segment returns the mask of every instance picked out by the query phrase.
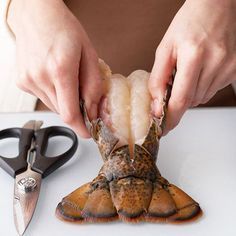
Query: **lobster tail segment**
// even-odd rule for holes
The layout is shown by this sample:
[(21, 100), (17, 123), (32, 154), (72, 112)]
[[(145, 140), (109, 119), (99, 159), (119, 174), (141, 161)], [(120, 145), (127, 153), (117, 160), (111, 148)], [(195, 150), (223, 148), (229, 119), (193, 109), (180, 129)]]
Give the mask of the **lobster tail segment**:
[(115, 180), (110, 183), (110, 190), (113, 202), (120, 218), (125, 221), (134, 222), (141, 220), (140, 216), (141, 216), (147, 212), (149, 204), (151, 199), (152, 193), (152, 184), (150, 181), (137, 178), (133, 177), (124, 178), (119, 180)]
[(117, 217), (117, 213), (112, 201), (110, 193), (108, 189), (104, 187), (100, 187), (94, 188), (93, 182), (83, 185), (73, 192), (61, 200), (57, 207), (56, 214), (59, 218), (63, 220), (81, 223), (84, 222), (105, 222), (115, 220)]
[(75, 222), (81, 221), (83, 220), (82, 211), (87, 200), (89, 195), (90, 190), (91, 192), (91, 187), (90, 183), (88, 183), (83, 185), (62, 199), (62, 200), (58, 205), (56, 211), (56, 213), (57, 217), (63, 220)]
[(158, 220), (162, 218), (163, 219), (164, 219), (176, 213), (177, 211), (175, 203), (169, 192), (158, 183), (154, 183), (152, 197), (148, 210), (147, 216), (147, 220), (150, 218)]
[(174, 185), (173, 184), (161, 185), (160, 183), (156, 183), (155, 182), (152, 197), (149, 207), (148, 212), (146, 215), (146, 221), (155, 222), (163, 221), (170, 222), (182, 222), (190, 220), (199, 215), (200, 215), (201, 211), (199, 204), (183, 191)]
[(182, 190), (176, 186), (172, 184), (171, 183), (168, 187), (168, 190), (171, 196), (175, 202), (177, 213), (170, 218), (170, 220), (179, 221), (185, 221), (191, 219), (192, 219), (197, 216), (201, 215), (201, 210), (199, 204), (194, 200), (187, 194)]
[(109, 221), (113, 220), (113, 218), (117, 216), (117, 213), (115, 208), (112, 202), (110, 193), (108, 189), (106, 188), (97, 188), (90, 194), (84, 207), (82, 211), (82, 215), (86, 221), (96, 222), (99, 221)]

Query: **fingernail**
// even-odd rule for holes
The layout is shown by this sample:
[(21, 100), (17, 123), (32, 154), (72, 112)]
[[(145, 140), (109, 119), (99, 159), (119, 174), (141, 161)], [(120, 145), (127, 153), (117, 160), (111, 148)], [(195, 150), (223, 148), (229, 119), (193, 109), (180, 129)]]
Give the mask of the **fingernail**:
[(156, 98), (155, 98), (152, 103), (151, 106), (151, 110), (152, 114), (158, 118), (162, 115), (162, 103)]
[(98, 108), (97, 104), (95, 103), (93, 103), (89, 105), (87, 111), (88, 109), (88, 114), (90, 121), (93, 120), (97, 118)]
[(162, 136), (165, 136), (170, 132), (167, 130), (165, 128), (162, 134)]

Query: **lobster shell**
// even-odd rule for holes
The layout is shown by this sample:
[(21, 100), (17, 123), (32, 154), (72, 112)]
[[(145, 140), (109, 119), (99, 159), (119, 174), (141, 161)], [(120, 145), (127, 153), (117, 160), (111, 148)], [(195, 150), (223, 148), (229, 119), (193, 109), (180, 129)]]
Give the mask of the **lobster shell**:
[(108, 128), (101, 118), (90, 121), (83, 102), (81, 100), (81, 108), (85, 121), (87, 127), (92, 137), (97, 144), (104, 162), (96, 178), (92, 181), (83, 185), (67, 196), (57, 205), (56, 214), (61, 220), (76, 222), (105, 222), (119, 219), (124, 221), (133, 222), (145, 221), (152, 222), (181, 222), (195, 218), (200, 215), (201, 211), (199, 204), (182, 190), (162, 177), (156, 165), (156, 160), (159, 147), (159, 142), (165, 123), (167, 102), (170, 95), (170, 88), (168, 88), (163, 102), (162, 115), (159, 119), (153, 118), (147, 135), (141, 145), (134, 144), (133, 157), (131, 158), (129, 147), (128, 145), (118, 146), (119, 139), (113, 135), (112, 131)]

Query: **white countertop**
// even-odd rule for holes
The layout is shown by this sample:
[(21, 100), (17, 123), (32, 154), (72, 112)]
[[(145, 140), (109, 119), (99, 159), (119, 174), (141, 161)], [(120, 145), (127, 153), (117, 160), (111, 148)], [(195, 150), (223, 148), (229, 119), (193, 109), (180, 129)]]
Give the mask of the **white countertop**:
[[(75, 156), (64, 166), (43, 180), (38, 204), (32, 221), (25, 235), (34, 236), (42, 236), (55, 235), (59, 236), (70, 235), (78, 235), (117, 236), (126, 235), (133, 236), (156, 235), (160, 236), (215, 235), (223, 235), (230, 236), (236, 235), (236, 108), (228, 109), (197, 109), (188, 111), (177, 128), (161, 141), (158, 163), (159, 168), (163, 176), (183, 189), (199, 202), (204, 212), (203, 216), (196, 222), (179, 225), (159, 224), (144, 223), (140, 224), (126, 224), (121, 222), (102, 224), (74, 224), (62, 222), (55, 217), (55, 209), (60, 199), (82, 184), (91, 180), (96, 176), (101, 166), (102, 162), (95, 144), (90, 140), (80, 140), (80, 146)], [(17, 236), (13, 220), (13, 188), (14, 180), (0, 168), (0, 236)], [(63, 125), (58, 116), (50, 113), (36, 113), (14, 114), (0, 114), (0, 129), (16, 126), (21, 127), (28, 119), (43, 119), (46, 125)], [(8, 143), (0, 141), (0, 153), (15, 155), (17, 150), (13, 148), (13, 142)], [(62, 150), (62, 140), (58, 140), (50, 150), (51, 154)]]

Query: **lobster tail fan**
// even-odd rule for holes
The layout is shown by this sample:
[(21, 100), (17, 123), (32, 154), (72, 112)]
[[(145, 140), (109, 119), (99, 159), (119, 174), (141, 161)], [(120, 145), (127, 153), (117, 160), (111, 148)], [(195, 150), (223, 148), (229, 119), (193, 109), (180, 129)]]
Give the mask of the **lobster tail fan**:
[(165, 219), (171, 216), (177, 212), (177, 209), (175, 203), (173, 199), (169, 193), (161, 184), (157, 183), (154, 184), (154, 185), (152, 197), (148, 210), (147, 217), (147, 221), (160, 221)]
[(169, 222), (170, 221), (186, 221), (198, 216), (201, 211), (199, 204), (192, 199), (192, 198), (179, 188), (172, 184), (163, 184), (158, 182), (154, 184), (152, 198), (146, 216), (146, 221), (154, 222), (165, 221)]
[(120, 218), (125, 221), (136, 222), (142, 220), (140, 216), (147, 212), (149, 204), (151, 199), (152, 193), (152, 183), (149, 181), (140, 179), (133, 177), (129, 177), (119, 180), (115, 180), (110, 183), (110, 190), (113, 202), (115, 206)]
[(200, 214), (201, 212), (201, 210), (199, 204), (195, 201), (181, 189), (172, 184), (171, 183), (168, 187), (168, 190), (175, 203), (177, 209), (177, 213), (171, 217), (172, 220), (177, 221), (182, 221), (186, 220), (191, 219)]
[(115, 219), (116, 219), (117, 213), (115, 208), (112, 202), (111, 196), (109, 190), (106, 188), (97, 188), (90, 194), (86, 202), (82, 211), (82, 215), (86, 221), (95, 222), (103, 222), (111, 221)]
[(86, 183), (68, 195), (64, 198), (62, 200), (58, 205), (56, 210), (56, 214), (60, 219), (68, 221), (82, 221), (83, 219), (82, 214), (82, 210), (88, 198), (91, 187), (90, 183)]
[(92, 182), (81, 186), (81, 187), (76, 190), (63, 199), (57, 206), (56, 214), (60, 219), (68, 221), (72, 221), (81, 222), (85, 221), (90, 222), (105, 222), (115, 220), (117, 217), (117, 213), (115, 208), (112, 202), (111, 196), (109, 190), (105, 185), (101, 186), (94, 186), (94, 182)]

